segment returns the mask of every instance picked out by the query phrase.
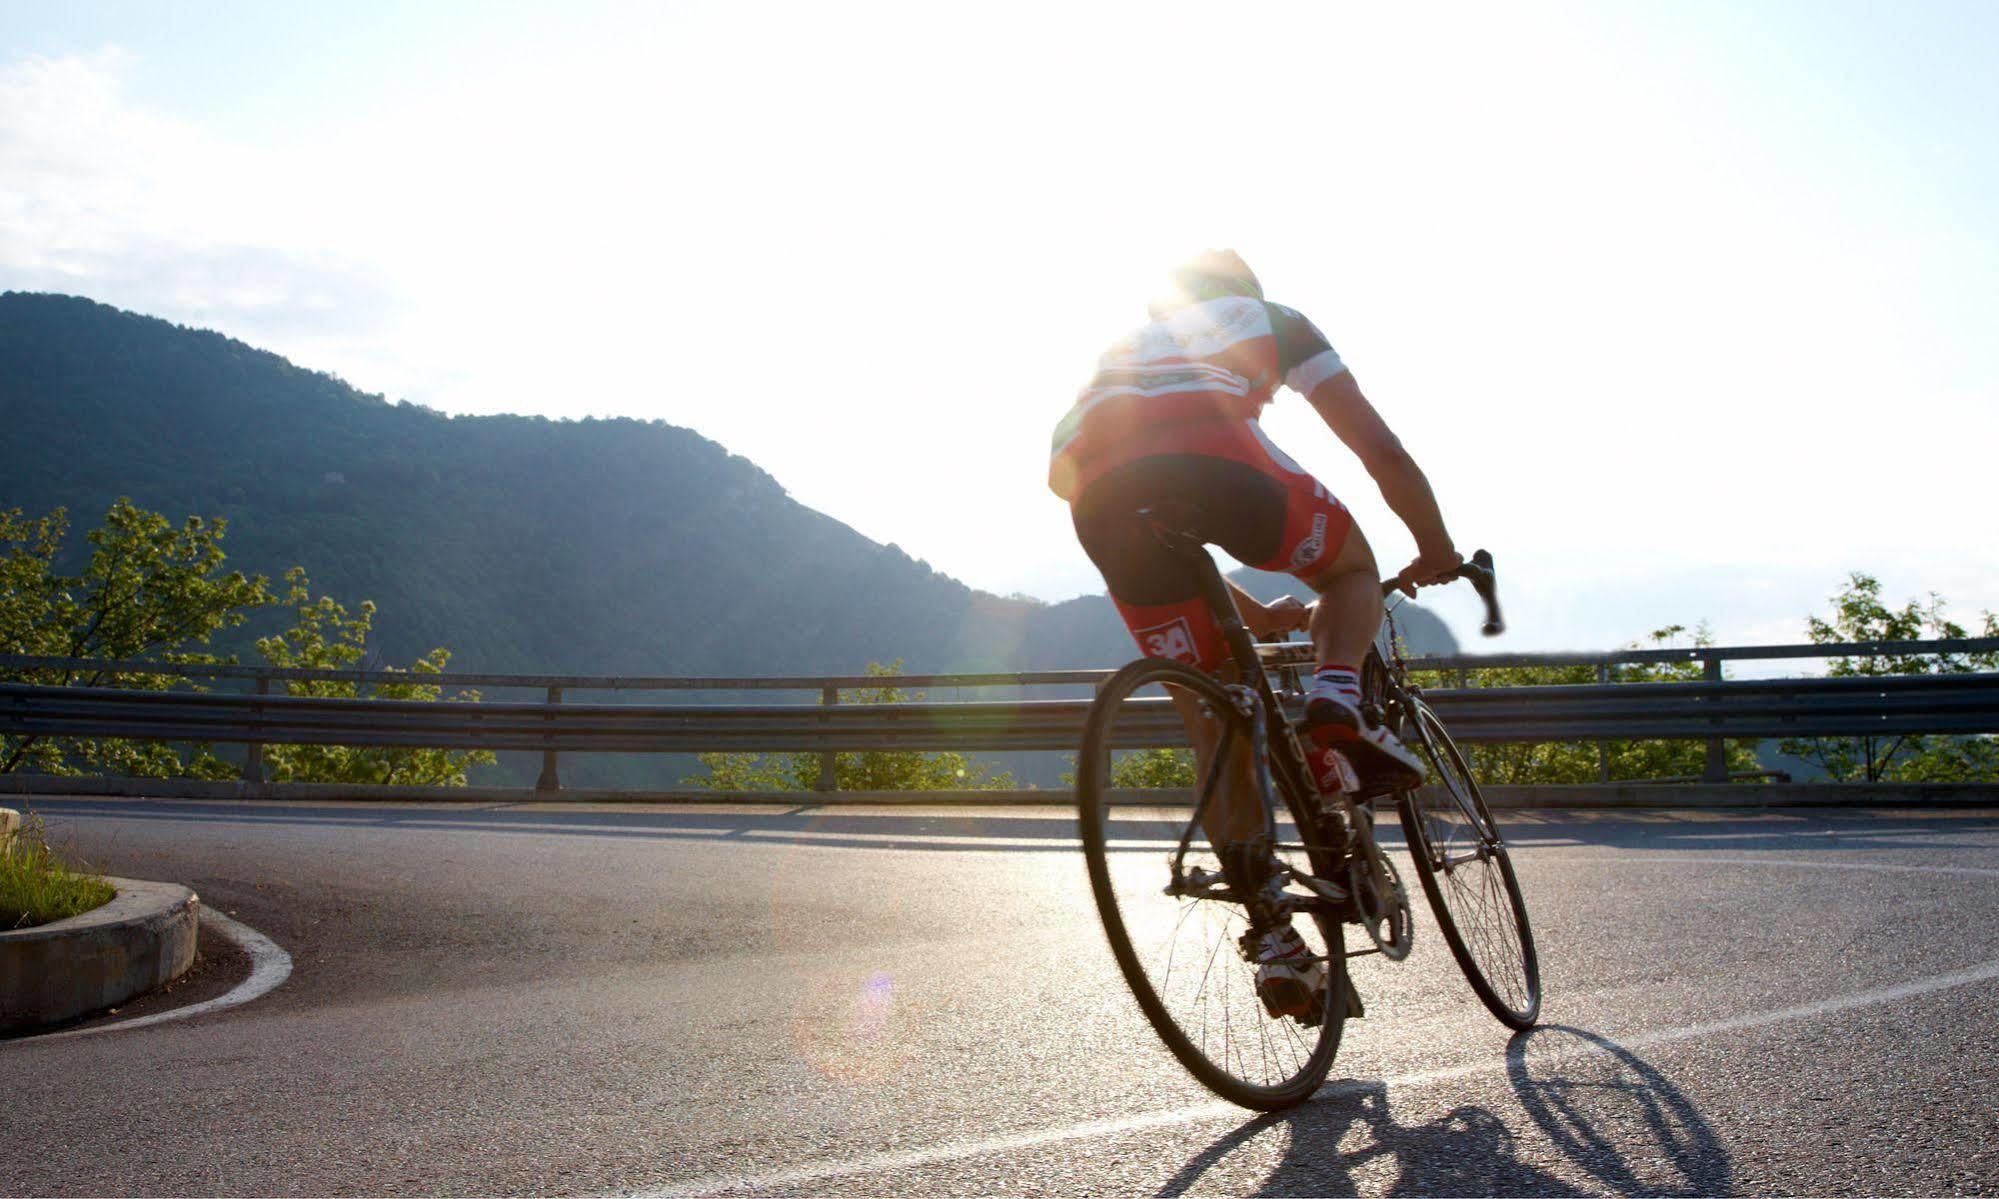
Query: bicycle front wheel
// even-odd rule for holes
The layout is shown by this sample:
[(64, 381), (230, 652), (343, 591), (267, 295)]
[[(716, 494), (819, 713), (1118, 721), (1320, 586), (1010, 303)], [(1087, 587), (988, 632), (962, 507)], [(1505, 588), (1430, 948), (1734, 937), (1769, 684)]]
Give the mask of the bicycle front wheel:
[[(1278, 1110), (1304, 1101), (1326, 1077), (1339, 1046), (1348, 990), (1339, 924), (1303, 911), (1291, 920), (1312, 955), (1326, 965), (1327, 985), (1314, 1010), (1300, 1017), (1270, 1018), (1256, 995), (1255, 966), (1246, 960), (1238, 942), (1249, 926), (1244, 905), (1222, 878), (1220, 857), (1193, 805), (1202, 790), (1191, 735), (1171, 699), (1170, 687), (1200, 703), (1217, 737), (1216, 759), (1228, 762), (1253, 751), (1251, 727), (1215, 678), (1191, 667), (1165, 659), (1142, 659), (1117, 672), (1101, 689), (1090, 714), (1078, 766), (1079, 830), (1102, 923), (1119, 967), (1145, 1014), (1167, 1047), (1198, 1080), (1222, 1097), (1256, 1110)], [(1279, 857), (1307, 874), (1313, 872), (1289, 812), (1278, 826)]]
[(1417, 874), (1446, 941), (1475, 993), (1496, 1018), (1513, 1029), (1526, 1029), (1537, 1020), (1541, 996), (1538, 958), (1522, 893), (1504, 843), (1462, 755), (1432, 710), (1419, 699), (1414, 699), (1406, 727), (1428, 760), (1432, 779), (1420, 788), (1398, 793), (1399, 812)]

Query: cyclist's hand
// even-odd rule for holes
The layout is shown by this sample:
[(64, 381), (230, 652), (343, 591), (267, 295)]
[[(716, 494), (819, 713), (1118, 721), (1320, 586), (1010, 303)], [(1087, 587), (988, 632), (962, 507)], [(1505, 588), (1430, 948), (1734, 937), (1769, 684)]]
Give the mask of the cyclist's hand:
[(1286, 595), (1262, 607), (1259, 611), (1248, 611), (1243, 614), (1244, 623), (1255, 636), (1263, 637), (1305, 628), (1309, 622), (1311, 609), (1296, 597)]
[(1395, 585), (1407, 596), (1414, 597), (1418, 587), (1449, 581), (1446, 576), (1463, 565), (1463, 555), (1452, 548), (1441, 551), (1424, 551), (1396, 576)]

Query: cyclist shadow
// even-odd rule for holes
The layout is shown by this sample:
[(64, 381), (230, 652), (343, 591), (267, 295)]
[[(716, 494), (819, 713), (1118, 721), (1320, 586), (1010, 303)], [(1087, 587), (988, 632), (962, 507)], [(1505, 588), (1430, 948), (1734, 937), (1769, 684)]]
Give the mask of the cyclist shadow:
[(1594, 1033), (1552, 1026), (1514, 1037), (1507, 1050), (1507, 1077), (1531, 1127), (1470, 1103), (1420, 1123), (1404, 1124), (1393, 1114), (1387, 1085), (1376, 1081), (1332, 1084), (1304, 1108), (1250, 1119), (1187, 1161), (1156, 1193), (1164, 1197), (1217, 1188), (1202, 1179), (1230, 1156), (1273, 1133), (1284, 1135), (1282, 1157), (1250, 1194), (1382, 1194), (1666, 1195), (1727, 1193), (1733, 1184), (1729, 1155), (1679, 1089), (1637, 1055)]

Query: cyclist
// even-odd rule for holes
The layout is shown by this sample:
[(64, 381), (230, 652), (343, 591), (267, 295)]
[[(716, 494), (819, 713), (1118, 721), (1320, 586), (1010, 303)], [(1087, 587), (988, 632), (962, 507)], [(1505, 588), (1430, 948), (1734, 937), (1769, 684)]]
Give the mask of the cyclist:
[[(1319, 595), (1311, 609), (1288, 597), (1266, 606), (1229, 583), (1247, 628), (1261, 637), (1309, 625), (1317, 665), (1306, 708), (1308, 750), (1322, 791), (1340, 791), (1342, 758), (1363, 775), (1406, 785), (1421, 781), (1424, 766), (1391, 731), (1367, 721), (1361, 712), (1358, 668), (1383, 619), (1380, 576), (1370, 547), (1339, 499), (1264, 436), (1257, 418), (1280, 382), (1303, 395), (1376, 481), (1386, 502), (1413, 534), (1419, 553), (1396, 578), (1403, 591), (1441, 580), (1461, 563), (1426, 477), (1364, 395), (1327, 339), (1298, 311), (1265, 301), (1255, 273), (1231, 250), (1206, 251), (1169, 272), (1169, 290), (1150, 305), (1150, 321), (1112, 345), (1055, 432), (1048, 483), (1071, 506), (1075, 531), (1142, 652), (1228, 675), (1233, 671), (1217, 620), (1201, 597), (1194, 569), (1157, 540), (1153, 518), (1187, 529), (1253, 568), (1293, 574)], [(1286, 920), (1272, 916), (1269, 900), (1284, 881), (1262, 831), (1252, 763), (1239, 754), (1203, 820), (1233, 890), (1249, 898), (1249, 951), (1258, 962), (1258, 990), (1272, 1015), (1297, 1015), (1310, 1009), (1325, 974)], [(1204, 768), (1215, 733), (1187, 696), (1174, 695)]]

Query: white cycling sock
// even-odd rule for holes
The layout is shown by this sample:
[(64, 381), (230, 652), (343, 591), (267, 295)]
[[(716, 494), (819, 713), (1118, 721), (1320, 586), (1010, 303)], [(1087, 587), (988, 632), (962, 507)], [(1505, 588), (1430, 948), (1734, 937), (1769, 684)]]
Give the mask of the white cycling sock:
[(1349, 666), (1335, 663), (1321, 665), (1315, 673), (1313, 684), (1308, 694), (1308, 700), (1329, 699), (1353, 711), (1358, 711), (1361, 701), (1359, 678), (1358, 672)]

